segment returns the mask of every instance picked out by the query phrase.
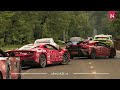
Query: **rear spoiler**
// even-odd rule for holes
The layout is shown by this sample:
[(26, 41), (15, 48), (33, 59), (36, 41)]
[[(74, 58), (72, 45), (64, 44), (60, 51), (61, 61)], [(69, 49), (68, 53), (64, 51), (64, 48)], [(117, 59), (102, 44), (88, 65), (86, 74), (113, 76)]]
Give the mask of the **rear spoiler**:
[(4, 52), (10, 55), (8, 56), (15, 56), (17, 52), (18, 53), (22, 53), (31, 52), (35, 52), (31, 50), (8, 50)]
[(31, 50), (8, 50), (4, 52), (7, 52), (5, 53), (14, 52), (35, 52)]

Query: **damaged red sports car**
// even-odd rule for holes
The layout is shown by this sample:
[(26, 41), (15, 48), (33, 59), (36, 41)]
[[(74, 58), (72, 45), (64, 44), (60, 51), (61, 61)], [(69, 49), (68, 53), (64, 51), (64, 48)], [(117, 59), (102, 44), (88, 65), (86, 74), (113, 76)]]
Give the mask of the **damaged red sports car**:
[(116, 51), (114, 47), (110, 47), (110, 46), (98, 41), (94, 41), (84, 40), (86, 41), (75, 42), (71, 42), (71, 41), (66, 44), (66, 48), (69, 52), (70, 54), (70, 58), (73, 59), (75, 57), (88, 57), (94, 59), (97, 57), (105, 57), (114, 58), (116, 55)]
[(69, 52), (65, 49), (58, 49), (54, 46), (50, 44), (29, 44), (27, 45), (26, 45), (22, 47), (17, 50), (11, 50), (6, 52), (10, 53), (8, 54), (13, 53), (16, 55), (14, 56), (20, 56), (21, 61), (21, 65), (23, 66), (27, 66), (38, 65), (43, 68), (44, 67), (49, 64), (57, 64), (55, 63), (60, 64), (68, 64), (70, 60), (70, 56)]

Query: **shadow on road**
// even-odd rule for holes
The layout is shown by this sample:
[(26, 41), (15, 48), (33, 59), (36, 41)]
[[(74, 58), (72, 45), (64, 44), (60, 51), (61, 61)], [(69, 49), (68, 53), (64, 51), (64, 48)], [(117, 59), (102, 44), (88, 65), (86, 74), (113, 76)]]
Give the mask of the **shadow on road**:
[(72, 59), (70, 60), (120, 60), (120, 58), (115, 57), (115, 58), (102, 57), (98, 57), (95, 59), (90, 59), (87, 57), (75, 57)]
[(25, 66), (27, 67), (22, 67), (22, 70), (27, 70), (31, 68), (31, 66)]
[[(65, 65), (59, 64), (54, 64), (48, 65), (44, 68), (56, 67), (64, 66), (68, 65), (72, 65), (70, 63)], [(22, 70), (35, 69), (39, 68), (43, 69), (41, 67), (37, 66), (25, 66), (27, 67), (22, 67)]]

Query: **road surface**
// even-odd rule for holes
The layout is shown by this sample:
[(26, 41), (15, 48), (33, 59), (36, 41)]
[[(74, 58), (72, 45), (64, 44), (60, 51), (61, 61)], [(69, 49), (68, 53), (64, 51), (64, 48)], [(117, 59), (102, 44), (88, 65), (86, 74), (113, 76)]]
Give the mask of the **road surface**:
[(34, 67), (30, 68), (26, 68), (23, 70), (22, 71), (22, 79), (120, 79), (120, 51), (117, 51), (117, 55), (114, 59), (104, 58), (105, 59), (101, 58), (97, 59), (79, 58), (76, 58), (72, 59), (70, 63), (67, 65), (50, 65), (45, 68), (36, 68)]

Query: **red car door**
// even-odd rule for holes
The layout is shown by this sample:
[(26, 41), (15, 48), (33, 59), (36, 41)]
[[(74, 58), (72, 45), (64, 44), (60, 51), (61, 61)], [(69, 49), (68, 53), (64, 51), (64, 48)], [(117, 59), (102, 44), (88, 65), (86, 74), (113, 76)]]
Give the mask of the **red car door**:
[(100, 42), (98, 42), (96, 46), (96, 52), (97, 56), (103, 56), (105, 52), (103, 52), (104, 50), (103, 44)]
[(48, 55), (49, 53), (50, 55), (50, 61), (54, 62), (59, 61), (59, 51), (57, 50), (58, 49), (51, 45), (46, 45)]
[(95, 43), (94, 47), (96, 50), (96, 56), (101, 56), (101, 45), (100, 47), (99, 43)]
[(110, 52), (110, 50), (103, 42), (102, 50), (103, 56), (109, 56)]
[(100, 52), (100, 56), (108, 56), (109, 54), (109, 48), (106, 47), (106, 44), (99, 42)]

